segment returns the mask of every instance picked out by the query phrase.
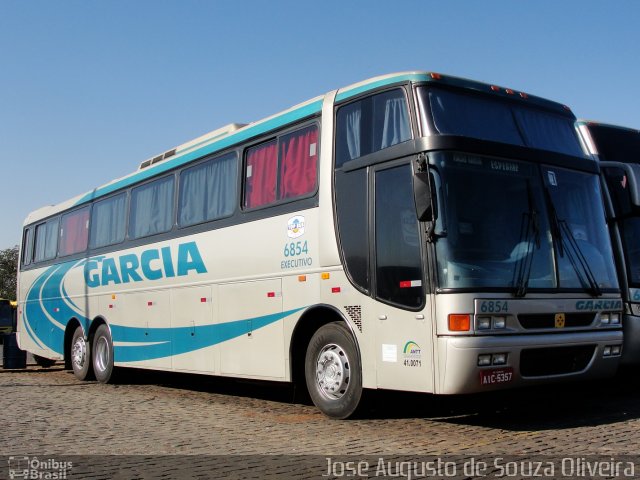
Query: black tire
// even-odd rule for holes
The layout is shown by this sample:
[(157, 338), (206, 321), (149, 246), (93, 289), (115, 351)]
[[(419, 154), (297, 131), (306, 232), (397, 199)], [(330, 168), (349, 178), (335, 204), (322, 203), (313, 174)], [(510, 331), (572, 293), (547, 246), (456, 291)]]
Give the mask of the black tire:
[(102, 383), (109, 383), (113, 378), (114, 369), (113, 352), (113, 344), (109, 328), (106, 324), (102, 324), (97, 329), (93, 338), (92, 361), (94, 374), (97, 380)]
[(313, 402), (326, 416), (337, 419), (344, 419), (353, 415), (359, 407), (362, 397), (362, 379), (361, 364), (355, 342), (349, 330), (339, 321), (322, 326), (312, 337), (307, 348), (305, 363), (305, 375), (307, 387)]
[(56, 363), (56, 360), (51, 359), (33, 354), (34, 355), (32, 355), (37, 365), (44, 368), (48, 368), (52, 366)]
[(78, 379), (83, 381), (88, 380), (92, 380), (95, 378), (93, 372), (91, 357), (91, 347), (90, 342), (85, 340), (82, 327), (78, 326), (73, 335), (70, 351), (71, 363), (74, 374)]

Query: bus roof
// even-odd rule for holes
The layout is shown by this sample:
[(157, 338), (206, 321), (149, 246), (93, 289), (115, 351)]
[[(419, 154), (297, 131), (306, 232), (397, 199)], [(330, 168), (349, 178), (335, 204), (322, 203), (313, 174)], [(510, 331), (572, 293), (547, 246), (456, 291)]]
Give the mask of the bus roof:
[[(24, 221), (25, 226), (71, 208), (85, 204), (91, 201), (191, 162), (198, 159), (267, 133), (288, 124), (320, 113), (324, 96), (318, 96), (267, 118), (248, 124), (233, 123), (210, 132), (173, 148), (142, 162), (136, 171), (56, 205), (43, 207), (30, 213)], [(400, 83), (434, 83), (497, 95), (539, 106), (563, 114), (571, 114), (569, 108), (559, 103), (511, 89), (462, 78), (423, 71), (410, 71), (378, 76), (330, 92), (325, 95), (336, 94), (335, 101), (342, 102), (376, 89)]]

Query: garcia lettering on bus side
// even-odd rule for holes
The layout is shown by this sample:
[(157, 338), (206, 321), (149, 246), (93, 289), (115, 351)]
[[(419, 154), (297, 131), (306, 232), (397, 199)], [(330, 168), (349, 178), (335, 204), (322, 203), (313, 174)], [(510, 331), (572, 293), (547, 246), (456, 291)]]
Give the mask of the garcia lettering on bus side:
[(109, 257), (103, 256), (90, 258), (84, 266), (84, 276), (86, 285), (90, 288), (133, 282), (140, 282), (146, 280), (152, 281), (179, 276), (185, 276), (193, 271), (198, 274), (208, 273), (197, 246), (196, 242), (179, 243), (176, 254), (174, 247), (167, 246), (161, 248), (145, 250), (140, 254), (127, 254), (116, 257)]

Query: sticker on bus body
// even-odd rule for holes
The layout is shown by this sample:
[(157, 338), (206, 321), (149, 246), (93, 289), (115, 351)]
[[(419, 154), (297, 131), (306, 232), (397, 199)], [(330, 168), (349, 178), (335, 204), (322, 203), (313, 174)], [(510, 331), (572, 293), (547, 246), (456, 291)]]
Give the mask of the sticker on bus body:
[(287, 225), (287, 234), (289, 238), (297, 238), (305, 234), (305, 217), (299, 215), (293, 217), (288, 220)]

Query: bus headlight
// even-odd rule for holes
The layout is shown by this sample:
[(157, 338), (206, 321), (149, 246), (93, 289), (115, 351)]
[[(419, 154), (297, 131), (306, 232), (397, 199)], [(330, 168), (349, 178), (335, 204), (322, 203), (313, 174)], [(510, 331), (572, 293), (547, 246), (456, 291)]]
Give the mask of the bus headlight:
[(478, 366), (487, 366), (491, 365), (492, 359), (492, 355), (490, 354), (482, 354), (478, 356)]
[(505, 353), (499, 353), (497, 354), (493, 354), (492, 359), (492, 364), (495, 365), (505, 365), (507, 361), (507, 354)]
[(493, 317), (493, 328), (496, 329), (502, 329), (506, 328), (506, 318), (504, 317)]
[(491, 317), (487, 316), (478, 316), (476, 322), (476, 326), (477, 330), (504, 329), (506, 328), (506, 317), (500, 316), (495, 316)]
[(600, 317), (601, 326), (602, 325), (606, 325), (610, 324), (610, 315), (607, 313), (602, 313)]
[(613, 325), (619, 325), (620, 323), (620, 314), (618, 313), (611, 313), (610, 316), (610, 323)]
[(477, 322), (477, 329), (480, 330), (487, 330), (491, 328), (491, 318), (489, 317), (478, 317)]

